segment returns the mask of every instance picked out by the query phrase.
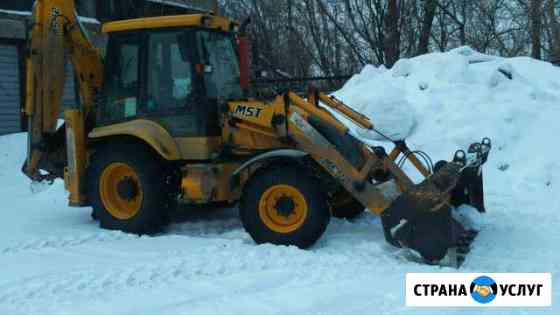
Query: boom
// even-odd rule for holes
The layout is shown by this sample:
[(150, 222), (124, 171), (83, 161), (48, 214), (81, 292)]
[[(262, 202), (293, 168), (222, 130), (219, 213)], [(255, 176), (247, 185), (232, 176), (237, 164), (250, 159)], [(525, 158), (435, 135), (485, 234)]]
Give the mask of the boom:
[[(28, 152), (26, 162), (23, 168), (24, 173), (34, 181), (50, 180), (63, 176), (60, 165), (66, 164), (62, 161), (67, 150), (67, 176), (80, 176), (84, 169), (82, 157), (76, 157), (86, 150), (76, 147), (85, 143), (85, 129), (84, 122), (92, 119), (95, 95), (101, 89), (103, 68), (102, 58), (97, 48), (91, 43), (78, 19), (73, 0), (37, 0), (33, 6), (32, 27), (28, 44), (26, 97), (25, 112), (28, 118)], [(79, 88), (80, 104), (66, 109), (65, 116), (67, 120), (66, 131), (66, 141), (61, 141), (64, 135), (57, 132), (57, 122), (60, 114), (65, 77), (64, 68), (67, 55), (74, 68)], [(48, 174), (40, 174), (39, 169), (47, 170)], [(69, 126), (68, 121), (75, 122), (74, 126)], [(66, 151), (64, 143), (68, 146)]]

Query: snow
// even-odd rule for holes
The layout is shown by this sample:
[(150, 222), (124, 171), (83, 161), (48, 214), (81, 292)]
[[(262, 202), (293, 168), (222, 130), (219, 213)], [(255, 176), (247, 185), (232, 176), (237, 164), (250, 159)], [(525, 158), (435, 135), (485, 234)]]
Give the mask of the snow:
[[(333, 219), (323, 238), (310, 250), (268, 245), (257, 246), (243, 230), (234, 209), (202, 211), (186, 215), (185, 222), (174, 224), (166, 233), (153, 237), (141, 237), (100, 230), (89, 216), (90, 209), (67, 208), (66, 194), (60, 181), (40, 193), (31, 193), (28, 180), (19, 172), (26, 148), (24, 134), (0, 137), (0, 210), (0, 314), (319, 314), (488, 314), (558, 314), (560, 306), (540, 309), (421, 309), (404, 307), (404, 280), (407, 272), (456, 272), (452, 268), (421, 265), (408, 260), (406, 252), (391, 247), (385, 243), (378, 218), (366, 213), (354, 222)], [(494, 148), (485, 169), (487, 215), (474, 217), (471, 208), (463, 208), (483, 230), (460, 272), (551, 272), (553, 276), (553, 302), (559, 299), (560, 245), (560, 165), (558, 143), (560, 108), (560, 68), (528, 58), (507, 59), (479, 54), (466, 46), (446, 53), (437, 53), (400, 61), (392, 70), (368, 66), (335, 95), (368, 115), (379, 129), (394, 137), (406, 137), (410, 146), (428, 152), (434, 160), (449, 159), (455, 150), (487, 136), (494, 140)], [(368, 141), (390, 147), (377, 136), (352, 127), (353, 132)]]

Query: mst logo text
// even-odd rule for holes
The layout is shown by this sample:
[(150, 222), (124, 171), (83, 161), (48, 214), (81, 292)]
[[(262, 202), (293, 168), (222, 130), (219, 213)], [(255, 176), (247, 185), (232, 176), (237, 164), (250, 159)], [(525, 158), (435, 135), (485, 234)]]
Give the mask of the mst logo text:
[(234, 109), (234, 114), (239, 117), (259, 118), (260, 117), (263, 110), (262, 108), (254, 107), (256, 106), (244, 105), (239, 105)]

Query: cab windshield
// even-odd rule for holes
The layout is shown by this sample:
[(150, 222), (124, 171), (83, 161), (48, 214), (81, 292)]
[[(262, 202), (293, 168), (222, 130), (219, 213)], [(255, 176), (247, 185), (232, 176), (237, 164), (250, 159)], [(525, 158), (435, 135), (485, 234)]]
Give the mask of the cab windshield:
[(207, 97), (211, 99), (216, 99), (223, 100), (240, 98), (242, 94), (240, 83), (240, 71), (239, 62), (235, 46), (234, 37), (226, 33), (214, 32), (215, 31), (198, 30), (196, 34), (197, 45), (199, 50), (200, 64), (204, 65), (204, 69), (203, 74)]

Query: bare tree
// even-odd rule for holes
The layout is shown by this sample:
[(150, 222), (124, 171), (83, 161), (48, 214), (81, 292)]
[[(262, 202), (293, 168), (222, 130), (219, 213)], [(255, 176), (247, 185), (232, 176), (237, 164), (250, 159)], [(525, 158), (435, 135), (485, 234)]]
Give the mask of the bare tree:
[(430, 38), (432, 31), (433, 22), (435, 17), (438, 4), (438, 0), (424, 0), (423, 9), (423, 14), (419, 40), (417, 52), (418, 55), (425, 54), (429, 52), (429, 48)]
[(559, 2), (555, 0), (487, 0), (483, 1), (457, 0), (246, 0), (230, 1), (220, 0), (224, 13), (242, 20), (250, 16), (253, 22), (248, 30), (253, 44), (252, 65), (254, 69), (277, 70), (280, 76), (314, 76), (319, 75), (336, 76), (354, 73), (367, 64), (393, 66), (398, 59), (428, 53), (433, 50), (443, 51), (466, 45), (485, 53), (506, 56), (530, 55), (535, 58), (560, 61), (560, 37)]
[(400, 15), (398, 0), (388, 0), (388, 10), (387, 14), (385, 18), (385, 40), (384, 44), (385, 60), (385, 65), (388, 67), (392, 67), (398, 60), (400, 56), (400, 29), (399, 25)]
[(547, 17), (549, 22), (551, 41), (551, 54), (550, 52), (551, 61), (560, 64), (560, 23), (556, 14), (556, 0), (548, 0), (547, 5)]
[(531, 40), (532, 45), (531, 56), (536, 59), (542, 59), (542, 48), (541, 43), (542, 25), (543, 9), (542, 11), (543, 4), (543, 0), (529, 0), (529, 13)]

